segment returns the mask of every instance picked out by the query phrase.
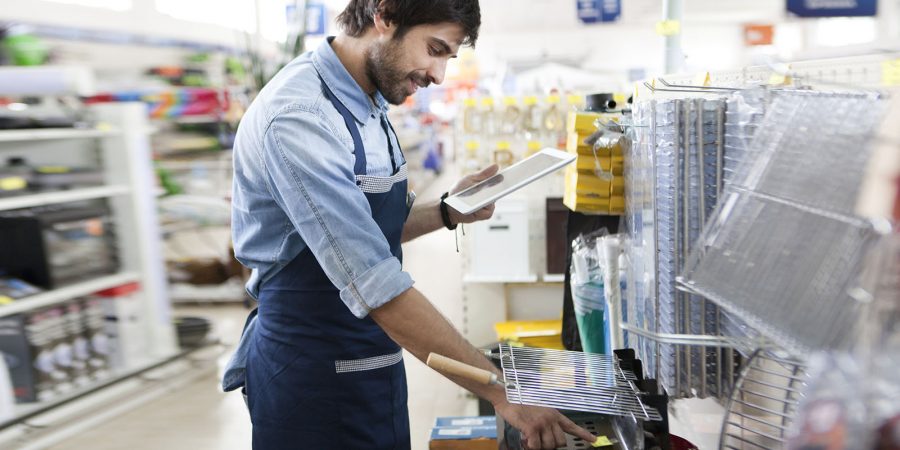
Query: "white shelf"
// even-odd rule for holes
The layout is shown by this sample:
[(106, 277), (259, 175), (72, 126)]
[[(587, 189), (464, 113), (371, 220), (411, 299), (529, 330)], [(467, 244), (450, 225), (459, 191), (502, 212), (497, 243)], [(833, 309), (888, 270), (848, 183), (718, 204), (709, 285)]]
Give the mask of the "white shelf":
[(538, 281), (538, 277), (536, 275), (516, 276), (489, 276), (468, 274), (463, 277), (463, 283), (534, 283)]
[(16, 142), (40, 140), (84, 139), (114, 136), (120, 133), (115, 130), (84, 129), (66, 128), (48, 128), (42, 129), (6, 130), (0, 132), (0, 142)]
[(544, 274), (543, 277), (543, 281), (549, 283), (561, 283), (565, 281), (565, 274)]
[(28, 195), (24, 195), (0, 199), (0, 211), (62, 203), (103, 198), (126, 194), (130, 192), (129, 187), (124, 185), (109, 185), (103, 186), (59, 191)]
[(215, 124), (225, 121), (218, 116), (214, 115), (188, 115), (177, 117), (172, 119), (175, 123), (180, 124), (188, 125), (189, 124)]
[(63, 287), (17, 300), (6, 306), (0, 306), (0, 317), (2, 317), (56, 304), (75, 298), (91, 294), (95, 292), (133, 282), (140, 281), (140, 274), (136, 272), (125, 272), (94, 279)]

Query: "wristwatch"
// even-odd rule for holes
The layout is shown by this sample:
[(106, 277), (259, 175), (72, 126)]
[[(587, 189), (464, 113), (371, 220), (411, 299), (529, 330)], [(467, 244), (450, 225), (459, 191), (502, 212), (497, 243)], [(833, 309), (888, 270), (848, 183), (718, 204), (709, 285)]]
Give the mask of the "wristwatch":
[(457, 224), (453, 224), (450, 219), (448, 206), (444, 200), (449, 196), (449, 192), (445, 192), (441, 197), (440, 206), (440, 211), (442, 220), (445, 227), (449, 230), (454, 230), (457, 228)]

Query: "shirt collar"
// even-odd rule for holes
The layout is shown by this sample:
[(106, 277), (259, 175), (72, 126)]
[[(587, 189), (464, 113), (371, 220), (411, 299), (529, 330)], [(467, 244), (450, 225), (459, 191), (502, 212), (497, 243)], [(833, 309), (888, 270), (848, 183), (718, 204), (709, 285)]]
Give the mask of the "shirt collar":
[(318, 46), (313, 55), (313, 64), (326, 85), (337, 98), (351, 113), (357, 121), (364, 123), (368, 115), (377, 109), (385, 112), (388, 108), (388, 104), (380, 92), (376, 91), (374, 96), (375, 107), (372, 106), (369, 95), (365, 93), (349, 73), (339, 59), (331, 46), (334, 37), (330, 36)]

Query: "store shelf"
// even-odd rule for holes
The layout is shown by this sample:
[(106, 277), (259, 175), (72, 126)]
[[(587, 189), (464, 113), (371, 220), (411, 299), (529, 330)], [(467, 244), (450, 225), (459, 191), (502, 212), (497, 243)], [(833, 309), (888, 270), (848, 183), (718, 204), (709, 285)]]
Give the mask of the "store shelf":
[(543, 282), (548, 283), (561, 283), (565, 281), (565, 274), (544, 274), (542, 278)]
[(34, 417), (51, 411), (62, 406), (83, 398), (102, 389), (120, 383), (188, 356), (193, 353), (214, 345), (219, 345), (218, 341), (208, 340), (198, 347), (181, 350), (176, 353), (164, 357), (149, 359), (132, 367), (120, 369), (112, 372), (105, 378), (75, 389), (50, 400), (41, 402), (14, 405), (13, 417), (5, 421), (0, 422), (0, 431)]
[(466, 274), (463, 278), (463, 283), (535, 283), (539, 281), (537, 275), (517, 276), (487, 276)]
[(129, 187), (124, 185), (108, 185), (104, 186), (68, 190), (18, 196), (0, 199), (0, 211), (55, 204), (111, 197), (126, 194), (130, 192)]
[(49, 306), (75, 298), (91, 294), (95, 292), (133, 282), (140, 281), (141, 277), (138, 272), (124, 272), (63, 287), (17, 300), (8, 305), (0, 306), (0, 317), (7, 316)]
[(13, 130), (0, 131), (0, 142), (18, 142), (42, 140), (84, 139), (115, 136), (121, 133), (116, 130), (83, 129), (67, 128), (48, 128), (46, 129), (35, 129)]
[(215, 124), (219, 123), (223, 121), (223, 119), (216, 115), (190, 115), (186, 116), (177, 117), (172, 119), (174, 123), (183, 125), (202, 124)]

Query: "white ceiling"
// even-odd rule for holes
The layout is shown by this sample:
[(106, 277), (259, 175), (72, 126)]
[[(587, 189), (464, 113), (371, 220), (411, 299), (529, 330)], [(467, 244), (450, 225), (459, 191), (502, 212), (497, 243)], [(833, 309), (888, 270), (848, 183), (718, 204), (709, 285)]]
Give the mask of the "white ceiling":
[[(482, 15), (482, 34), (503, 33), (536, 32), (551, 30), (558, 31), (590, 27), (617, 27), (652, 24), (661, 20), (663, 0), (622, 0), (622, 16), (616, 24), (582, 25), (577, 18), (576, 0), (480, 0)], [(780, 21), (784, 18), (785, 0), (683, 0), (684, 8), (683, 21), (688, 22), (702, 22), (725, 23), (764, 21)]]

